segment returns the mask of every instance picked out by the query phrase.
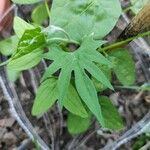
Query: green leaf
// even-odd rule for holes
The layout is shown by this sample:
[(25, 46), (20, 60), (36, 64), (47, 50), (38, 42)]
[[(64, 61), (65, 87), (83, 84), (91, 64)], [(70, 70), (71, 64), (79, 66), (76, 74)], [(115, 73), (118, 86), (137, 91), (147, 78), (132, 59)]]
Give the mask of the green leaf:
[(93, 33), (95, 34), (95, 38), (102, 38), (106, 36), (114, 27), (121, 13), (121, 6), (119, 0), (106, 0), (77, 0), (73, 1), (71, 0), (55, 0), (52, 5), (51, 14), (51, 23), (54, 25), (59, 26), (66, 30), (69, 33), (70, 37), (75, 39), (76, 40), (80, 41), (84, 36), (85, 35), (90, 35), (88, 34)]
[(67, 126), (69, 133), (75, 135), (75, 134), (79, 134), (84, 132), (90, 127), (91, 121), (91, 116), (90, 116), (87, 118), (82, 118), (78, 116), (74, 115), (70, 113), (69, 113), (67, 121)]
[(32, 10), (32, 15), (31, 15), (33, 22), (40, 25), (44, 22), (47, 17), (48, 19), (48, 15), (47, 10), (45, 4), (41, 4), (34, 8), (33, 12)]
[(149, 0), (131, 0), (131, 5), (133, 5), (129, 8), (131, 9), (133, 13), (137, 14), (144, 6), (145, 5), (147, 4)]
[(21, 38), (25, 31), (25, 30), (34, 29), (34, 26), (28, 23), (19, 17), (17, 16), (15, 16), (14, 19), (14, 23), (13, 27), (16, 34), (19, 38)]
[(73, 114), (81, 117), (84, 118), (88, 117), (88, 115), (84, 107), (78, 94), (74, 87), (70, 84), (68, 91), (67, 97), (65, 98), (64, 102), (64, 106), (67, 110)]
[(42, 47), (46, 42), (45, 35), (42, 33), (40, 28), (36, 28), (34, 29), (26, 30), (19, 41), (16, 52), (12, 57), (12, 59), (15, 59), (27, 54), (37, 49)]
[(42, 1), (40, 0), (12, 0), (12, 2), (19, 4), (31, 4), (36, 3)]
[(75, 70), (75, 82), (77, 90), (80, 96), (90, 110), (97, 118), (101, 125), (104, 126), (104, 123), (101, 110), (98, 100), (97, 93), (93, 83), (90, 79), (83, 71), (80, 67), (81, 66), (77, 66)]
[(42, 83), (37, 92), (36, 97), (34, 101), (34, 104), (32, 108), (32, 114), (33, 116), (37, 116), (42, 114), (48, 110), (55, 102), (56, 101), (58, 96), (57, 87), (57, 80), (54, 78), (50, 78), (48, 79)]
[(114, 64), (114, 69), (113, 69), (116, 75), (120, 82), (124, 85), (130, 85), (134, 83), (135, 81), (135, 64), (131, 56), (131, 54), (129, 54), (128, 50), (121, 48), (123, 49), (119, 49), (113, 50), (108, 54), (110, 58), (110, 60), (112, 60)]
[(1, 41), (0, 42), (0, 51), (3, 55), (8, 56), (12, 54), (13, 54), (17, 47), (18, 41), (19, 41), (17, 37), (18, 36), (12, 36), (8, 38)]
[(123, 123), (122, 119), (116, 108), (113, 105), (110, 99), (104, 96), (102, 96), (99, 98), (99, 102), (101, 106), (102, 114), (104, 119), (105, 125), (104, 127), (107, 128), (115, 130), (118, 130), (123, 129), (124, 126)]
[[(71, 76), (71, 72), (74, 71), (75, 77), (76, 88), (79, 94), (79, 95), (91, 111), (97, 118), (102, 125), (103, 125), (103, 119), (101, 113), (100, 106), (99, 104), (96, 90), (92, 81), (87, 75), (87, 72), (88, 72), (93, 76), (95, 77), (101, 82), (108, 87), (112, 89), (112, 87), (109, 81), (105, 76), (101, 70), (101, 68), (98, 68), (95, 63), (108, 65), (106, 66), (110, 67), (111, 66), (111, 62), (102, 55), (97, 52), (96, 49), (100, 46), (102, 45), (103, 41), (97, 41), (93, 40), (93, 35), (89, 35), (91, 36), (84, 37), (80, 47), (75, 51), (73, 52), (69, 52), (63, 51), (61, 47), (59, 46), (54, 45), (50, 45), (49, 53), (48, 51), (43, 57), (45, 58), (53, 61), (51, 65), (48, 68), (42, 79), (43, 81), (54, 74), (56, 71), (60, 70), (58, 87), (59, 91), (59, 98), (58, 98), (63, 104), (64, 98), (68, 90), (68, 86), (70, 81)], [(85, 68), (87, 71), (86, 73)]]
[(36, 51), (32, 51), (32, 52), (22, 56), (18, 58), (14, 59), (9, 62), (7, 66), (8, 66), (8, 69), (11, 69), (15, 71), (20, 71), (29, 69), (33, 67), (39, 63), (41, 61), (42, 57), (42, 51), (40, 50), (34, 50)]

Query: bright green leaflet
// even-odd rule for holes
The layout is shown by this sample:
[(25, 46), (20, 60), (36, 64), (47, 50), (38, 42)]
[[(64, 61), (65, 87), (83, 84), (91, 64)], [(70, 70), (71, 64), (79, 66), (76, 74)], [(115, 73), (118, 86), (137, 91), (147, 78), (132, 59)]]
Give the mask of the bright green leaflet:
[(86, 118), (82, 118), (73, 114), (69, 113), (68, 116), (67, 122), (67, 126), (69, 133), (75, 135), (75, 134), (79, 134), (84, 132), (90, 127), (91, 121), (91, 115), (88, 115), (90, 116)]
[(61, 105), (63, 105), (64, 98), (66, 95), (69, 88), (69, 85), (71, 77), (71, 74), (74, 70), (75, 76), (75, 80), (76, 88), (79, 94), (82, 99), (86, 104), (91, 111), (92, 112), (93, 112), (99, 121), (103, 126), (103, 119), (101, 115), (100, 104), (99, 106), (98, 100), (97, 93), (93, 83), (86, 73), (85, 69), (94, 77), (103, 84), (110, 88), (110, 89), (114, 89), (113, 88), (111, 84), (100, 68), (99, 69), (95, 63), (109, 65), (107, 66), (111, 67), (111, 63), (101, 54), (96, 51), (97, 48), (102, 45), (103, 42), (93, 40), (93, 36), (91, 35), (84, 38), (80, 48), (73, 52), (67, 52), (63, 51), (60, 47), (55, 45), (51, 45), (50, 48), (49, 52), (44, 55), (44, 58), (55, 61), (49, 66), (49, 67), (44, 75), (43, 80), (49, 77), (53, 74), (60, 69), (62, 69), (61, 70), (58, 81), (58, 85), (59, 97), (58, 99)]
[(14, 20), (13, 28), (16, 34), (19, 38), (21, 38), (25, 31), (25, 30), (34, 29), (34, 26), (28, 23), (19, 17), (17, 15), (16, 17), (15, 15)]
[(145, 6), (143, 5), (147, 5), (145, 4), (150, 0), (131, 0), (131, 6), (132, 4), (131, 8), (132, 12), (136, 14)]
[(12, 2), (19, 4), (31, 4), (36, 3), (41, 1), (43, 0), (12, 0)]
[(12, 54), (13, 52), (14, 54), (15, 49), (16, 51), (17, 45), (19, 40), (18, 40), (17, 36), (13, 35), (15, 36), (12, 36), (4, 40), (0, 41), (0, 51), (3, 55), (8, 56)]
[(34, 23), (41, 25), (45, 20), (47, 17), (48, 19), (48, 15), (47, 10), (45, 4), (41, 4), (37, 6), (37, 8), (36, 6), (32, 12), (32, 16), (31, 16)]
[(54, 0), (52, 5), (51, 14), (51, 24), (54, 25), (59, 26), (65, 29), (69, 34), (72, 39), (80, 41), (82, 37), (86, 34), (89, 35), (90, 33), (94, 33), (94, 37), (100, 39), (106, 36), (114, 27), (121, 13), (121, 8), (119, 0)]
[(136, 77), (135, 68), (135, 64), (132, 58), (131, 54), (129, 54), (128, 50), (121, 48), (123, 49), (119, 49), (113, 50), (109, 53), (108, 53), (110, 60), (112, 60), (113, 65), (114, 63), (114, 67), (113, 69), (116, 75), (120, 82), (124, 85), (130, 85), (134, 83), (135, 81), (135, 75)]
[(101, 96), (99, 99), (99, 100), (101, 107), (102, 113), (104, 120), (105, 124), (105, 128), (107, 128), (115, 130), (123, 129), (124, 126), (123, 123), (122, 119), (116, 108), (115, 108), (109, 98), (105, 97), (106, 96)]
[[(57, 81), (55, 78), (51, 77), (43, 82), (42, 83), (37, 92), (37, 93), (32, 110), (32, 114), (38, 116), (36, 115), (40, 115), (47, 111), (55, 102), (58, 98), (58, 94)], [(81, 117), (84, 118), (88, 117), (88, 115), (82, 103), (81, 102), (80, 98), (77, 93), (73, 86), (70, 83), (69, 88), (69, 90), (67, 96), (65, 98), (64, 103), (64, 107), (69, 111), (72, 113)]]
[(12, 59), (15, 59), (27, 54), (43, 46), (46, 42), (45, 35), (42, 33), (40, 28), (38, 26), (38, 28), (27, 30), (26, 30), (19, 41), (16, 52), (15, 53), (12, 57)]

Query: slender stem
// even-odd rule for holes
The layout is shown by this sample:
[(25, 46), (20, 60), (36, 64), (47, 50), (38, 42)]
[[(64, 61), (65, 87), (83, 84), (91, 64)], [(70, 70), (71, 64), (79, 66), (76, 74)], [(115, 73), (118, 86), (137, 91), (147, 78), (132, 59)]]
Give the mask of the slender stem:
[(144, 37), (150, 35), (150, 31), (146, 32), (139, 34), (136, 36), (129, 38), (125, 40), (114, 43), (103, 48), (99, 48), (98, 51), (101, 52), (107, 51), (115, 48), (121, 47), (131, 42), (131, 41), (140, 37)]
[(50, 19), (50, 12), (47, 0), (45, 0), (45, 4), (46, 10), (48, 14), (48, 15)]

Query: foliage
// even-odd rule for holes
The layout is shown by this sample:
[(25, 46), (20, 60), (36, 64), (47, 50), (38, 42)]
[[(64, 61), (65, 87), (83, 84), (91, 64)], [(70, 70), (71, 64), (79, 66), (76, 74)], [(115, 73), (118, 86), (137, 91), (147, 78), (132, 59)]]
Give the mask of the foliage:
[[(113, 0), (109, 1), (103, 0), (54, 0), (52, 6), (50, 16), (50, 24), (47, 28), (43, 28), (40, 26), (49, 14), (46, 10), (48, 8), (41, 2), (34, 10), (32, 14), (32, 19), (34, 23), (29, 23), (18, 17), (14, 17), (14, 30), (16, 35), (10, 38), (19, 38), (16, 45), (14, 43), (15, 48), (10, 49), (11, 58), (8, 61), (7, 66), (9, 70), (18, 72), (29, 69), (35, 66), (43, 59), (50, 60), (51, 63), (45, 72), (41, 80), (41, 84), (37, 92), (32, 109), (32, 115), (38, 116), (49, 110), (58, 100), (59, 105), (69, 111), (67, 123), (69, 132), (72, 134), (78, 134), (87, 130), (90, 126), (93, 115), (95, 116), (102, 127), (115, 130), (123, 128), (123, 123), (121, 118), (116, 109), (107, 97), (99, 96), (97, 91), (102, 91), (108, 89), (114, 90), (112, 83), (112, 73), (115, 73), (119, 81), (124, 85), (130, 85), (134, 83), (135, 79), (135, 72), (134, 63), (130, 55), (127, 50), (122, 48), (113, 50), (106, 52), (103, 51), (102, 45), (106, 43), (103, 39), (114, 27), (118, 20), (121, 13), (121, 8), (119, 0)], [(20, 4), (31, 4), (40, 1), (38, 0), (13, 0), (13, 2)], [(5, 41), (1, 42), (4, 46)], [(101, 52), (97, 51), (101, 48)], [(10, 52), (2, 52), (6, 54)], [(48, 51), (45, 52), (45, 47)], [(40, 13), (43, 9), (43, 13)]]
[(148, 134), (141, 134), (143, 135), (139, 136), (135, 143), (132, 145), (132, 149), (134, 150), (138, 150), (144, 146), (150, 139), (150, 135)]
[(121, 12), (120, 2), (117, 0), (105, 1), (107, 0), (82, 0), (84, 1), (78, 0), (75, 1), (71, 0), (54, 0), (51, 11), (51, 23), (54, 25), (62, 27), (69, 34), (70, 38), (75, 39), (73, 40), (81, 41), (82, 37), (86, 34), (88, 35), (92, 33), (94, 33), (94, 38), (100, 39), (106, 36), (113, 28), (118, 20), (119, 16), (120, 16)]
[(37, 5), (37, 8), (36, 6), (32, 12), (31, 19), (32, 17), (33, 22), (39, 25), (40, 25), (44, 22), (47, 17), (48, 19), (48, 14), (47, 9), (45, 5), (46, 4), (41, 3), (43, 4)]

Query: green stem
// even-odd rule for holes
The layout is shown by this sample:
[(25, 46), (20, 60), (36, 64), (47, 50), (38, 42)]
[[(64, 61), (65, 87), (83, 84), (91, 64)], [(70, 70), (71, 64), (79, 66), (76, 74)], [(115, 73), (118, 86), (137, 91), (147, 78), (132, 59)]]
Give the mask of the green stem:
[(136, 36), (129, 38), (125, 40), (114, 43), (103, 48), (99, 48), (98, 51), (101, 52), (107, 51), (115, 48), (121, 47), (129, 43), (135, 39), (139, 38), (140, 37), (144, 37), (150, 35), (150, 31), (149, 31), (147, 32), (146, 32), (139, 34)]
[(57, 41), (67, 43), (71, 43), (79, 45), (80, 43), (74, 40), (61, 38), (50, 38), (52, 39), (48, 39), (47, 42), (48, 43), (59, 42)]
[(45, 0), (45, 4), (46, 10), (48, 14), (49, 20), (50, 18), (50, 12), (49, 7), (47, 1), (48, 0)]

